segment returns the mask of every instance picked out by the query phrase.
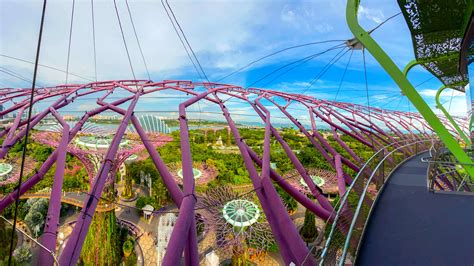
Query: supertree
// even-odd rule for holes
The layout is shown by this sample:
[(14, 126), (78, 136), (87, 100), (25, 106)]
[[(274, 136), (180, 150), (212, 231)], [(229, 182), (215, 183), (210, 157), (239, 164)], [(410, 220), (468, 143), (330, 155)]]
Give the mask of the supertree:
[[(79, 159), (85, 167), (89, 177), (89, 183), (92, 188), (98, 172), (113, 138), (112, 132), (93, 123), (86, 123), (73, 141), (73, 144), (67, 146), (67, 151)], [(118, 256), (120, 247), (115, 247), (118, 242), (118, 235), (115, 223), (115, 211), (113, 211), (96, 214), (92, 222), (97, 231), (90, 231), (86, 238), (84, 247), (81, 256), (85, 263), (94, 262), (103, 262), (108, 260), (114, 263), (118, 263), (120, 258)], [(115, 178), (119, 168), (123, 169), (121, 172), (126, 175), (126, 170), (125, 162), (129, 159), (134, 159), (144, 148), (133, 133), (129, 133), (121, 141), (112, 165), (107, 176), (107, 180), (104, 190), (103, 198), (108, 201), (112, 202), (116, 200)], [(32, 139), (40, 143), (56, 148), (58, 147), (61, 140), (61, 135), (60, 133), (63, 129), (61, 124), (49, 127), (45, 130), (33, 134)], [(171, 140), (171, 137), (152, 131), (148, 136), (153, 145), (159, 146)], [(131, 189), (130, 182), (124, 182), (124, 190)], [(102, 252), (96, 252), (99, 248)]]
[[(218, 172), (215, 166), (204, 163), (193, 163), (193, 174), (195, 181), (195, 185), (204, 185), (211, 181), (215, 179), (218, 174)], [(176, 182), (182, 185), (183, 183), (183, 168), (181, 162), (176, 164), (169, 164), (169, 168), (172, 172), (174, 178), (175, 178)]]
[(237, 265), (245, 265), (249, 255), (249, 251), (255, 255), (270, 250), (275, 243), (270, 227), (259, 207), (254, 201), (255, 197), (255, 193), (248, 193), (244, 195), (240, 195), (227, 186), (220, 186), (208, 189), (204, 195), (198, 198), (196, 205), (199, 214), (202, 216), (202, 221), (205, 225), (205, 231), (211, 233), (215, 236), (213, 248), (221, 258), (227, 258), (231, 257), (234, 262), (239, 261)]
[[(358, 173), (364, 161), (346, 141), (355, 141), (367, 149), (375, 151), (392, 147), (400, 147), (402, 157), (415, 154), (416, 149), (404, 147), (407, 142), (419, 142), (418, 150), (427, 149), (434, 136), (433, 131), (418, 113), (394, 111), (354, 104), (318, 99), (310, 96), (256, 88), (245, 89), (237, 86), (215, 83), (195, 83), (188, 81), (170, 81), (154, 82), (146, 80), (120, 80), (61, 86), (50, 88), (40, 88), (35, 91), (34, 103), (54, 99), (44, 110), (32, 116), (30, 121), (20, 115), (30, 106), (27, 97), (31, 94), (24, 89), (0, 89), (0, 103), (5, 105), (6, 109), (0, 112), (0, 117), (14, 112), (18, 114), (9, 127), (0, 133), (4, 139), (0, 152), (0, 159), (4, 158), (12, 146), (25, 136), (27, 122), (32, 128), (50, 114), (62, 125), (61, 140), (54, 151), (41, 166), (38, 171), (0, 201), (0, 212), (15, 201), (17, 193), (23, 194), (39, 182), (55, 162), (56, 169), (48, 212), (49, 218), (42, 241), (49, 250), (54, 250), (61, 196), (62, 180), (66, 152), (85, 123), (92, 117), (105, 111), (115, 112), (123, 117), (103, 153), (103, 159), (86, 198), (80, 215), (59, 259), (61, 264), (74, 264), (78, 259), (98, 203), (110, 178), (109, 174), (116, 166), (115, 162), (130, 122), (137, 132), (137, 138), (142, 142), (165, 184), (174, 202), (180, 209), (163, 261), (166, 265), (174, 265), (179, 262), (185, 250), (185, 262), (195, 264), (198, 260), (195, 220), (196, 195), (188, 123), (189, 115), (186, 110), (199, 102), (205, 102), (219, 110), (228, 126), (254, 187), (261, 211), (267, 220), (285, 263), (315, 263), (314, 258), (307, 258), (308, 251), (274, 186), (278, 185), (303, 206), (322, 219), (331, 221), (332, 206), (321, 190), (313, 181), (305, 168), (278, 129), (272, 125), (272, 117), (279, 114), (287, 119), (287, 123), (298, 130), (309, 142), (315, 153), (319, 153), (336, 174), (339, 194), (344, 194), (346, 185), (352, 182), (350, 171)], [(177, 111), (179, 123), (180, 153), (183, 172), (183, 190), (179, 186), (134, 113), (135, 107), (143, 95), (167, 91), (179, 92), (188, 96), (186, 100), (180, 103)], [(228, 99), (238, 101), (253, 111), (264, 126), (264, 139), (262, 152), (254, 151), (241, 135), (234, 120), (236, 116), (226, 104)], [(282, 148), (294, 168), (306, 183), (311, 194), (311, 198), (292, 185), (270, 166), (271, 138)], [(73, 127), (68, 125), (58, 111), (75, 100), (96, 93), (102, 94), (96, 102), (99, 107), (88, 110)], [(319, 129), (329, 129), (335, 142), (328, 141)], [(306, 120), (295, 118), (302, 115), (289, 106), (295, 105), (305, 113)], [(126, 95), (115, 94), (115, 99), (107, 99), (116, 90), (127, 91)], [(453, 128), (449, 131), (458, 138), (457, 131)], [(43, 256), (50, 257), (48, 251)], [(120, 107), (124, 102), (126, 107)]]
[[(9, 158), (0, 162), (0, 186), (3, 186), (17, 182), (19, 178), (20, 174), (20, 162), (13, 158)], [(28, 175), (32, 173), (35, 169), (35, 161), (32, 157), (27, 157), (24, 169), (24, 173)]]
[[(67, 151), (79, 159), (83, 164), (89, 176), (89, 183), (92, 185), (99, 169), (100, 165), (104, 159), (105, 155), (113, 137), (112, 133), (91, 123), (86, 123), (73, 141), (73, 145), (68, 145)], [(118, 150), (109, 174), (109, 183), (115, 181), (115, 176), (120, 167), (123, 167), (126, 160), (132, 157), (133, 158), (145, 148), (133, 133), (129, 133), (125, 138), (121, 140)], [(59, 124), (58, 126), (33, 134), (33, 139), (38, 142), (56, 148), (59, 146), (62, 128)], [(149, 140), (156, 146), (160, 146), (172, 140), (171, 137), (157, 133), (149, 134)]]
[[(338, 184), (337, 173), (328, 170), (313, 168), (309, 168), (311, 169), (307, 169), (308, 173), (315, 184), (317, 186), (321, 189), (322, 193), (326, 195), (337, 195), (339, 190), (338, 189)], [(298, 172), (294, 170), (290, 170), (282, 177), (288, 180), (294, 187), (299, 188), (300, 191), (307, 194), (311, 194), (311, 192), (308, 185), (304, 179), (302, 179)]]

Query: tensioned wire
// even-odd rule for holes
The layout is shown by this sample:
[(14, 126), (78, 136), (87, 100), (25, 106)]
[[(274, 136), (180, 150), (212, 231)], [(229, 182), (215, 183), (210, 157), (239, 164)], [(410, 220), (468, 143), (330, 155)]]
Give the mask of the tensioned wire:
[[(0, 72), (1, 72), (8, 75), (23, 81), (31, 85), (33, 83), (32, 80), (25, 77), (20, 74), (15, 72), (11, 70), (0, 66)], [(36, 82), (39, 86), (43, 87), (45, 86), (41, 83), (37, 81)]]
[(47, 0), (44, 0), (43, 5), (40, 26), (36, 52), (35, 65), (34, 69), (32, 82), (31, 93), (29, 101), (28, 114), (26, 126), (26, 134), (24, 138), (19, 178), (17, 188), (17, 193), (15, 199), (15, 203), (14, 214), (11, 237), (10, 242), (10, 248), (8, 261), (8, 265), (11, 266), (12, 264), (12, 260), (14, 247), (14, 240), (16, 233), (16, 226), (18, 211), (22, 181), (24, 173), (24, 169), (26, 158), (28, 140), (30, 128), (30, 122), (32, 114), (33, 104), (36, 82), (38, 66), (41, 44), (44, 22), (46, 9)]
[[(168, 2), (167, 0), (166, 3), (166, 7), (163, 0), (161, 0), (162, 5), (179, 39), (189, 59), (193, 65), (200, 79), (203, 80), (203, 79), (202, 75), (204, 76), (206, 80), (210, 83), (210, 82), (195, 53), (187, 39), (185, 34), (178, 21), (171, 7)], [(197, 102), (197, 103), (199, 111), (201, 111), (200, 101)], [(195, 59), (193, 60), (189, 51), (191, 51), (192, 54), (194, 58)], [(195, 65), (197, 64), (198, 65), (201, 72), (199, 71), (197, 66)], [(179, 32), (180, 31), (182, 35), (182, 37)], [(197, 62), (195, 64), (194, 60)], [(169, 12), (168, 10), (169, 7)], [(179, 27), (179, 31), (178, 30)]]
[(128, 1), (129, 0), (125, 0), (126, 5), (130, 19), (133, 30), (138, 46), (143, 62), (147, 73), (148, 79), (151, 80), (150, 74), (146, 62), (139, 39), (135, 26), (133, 19), (132, 13), (129, 6)]
[[(28, 60), (3, 54), (0, 54), (1, 57), (4, 57), (13, 60), (29, 64), (35, 65), (35, 63)], [(42, 64), (38, 64), (39, 67), (41, 67), (53, 70), (64, 73), (66, 73), (66, 71), (62, 69), (60, 69), (56, 67), (51, 66)], [(71, 72), (68, 72), (70, 76), (74, 76), (78, 78), (92, 82), (95, 81), (95, 80), (82, 76), (75, 74)]]
[(335, 96), (334, 101), (337, 101), (337, 98), (339, 94), (341, 88), (344, 81), (349, 64), (350, 64), (353, 53), (354, 50), (351, 50), (351, 53), (348, 60), (342, 76), (339, 84), (338, 89)]
[(344, 55), (351, 49), (347, 48), (338, 52), (323, 68), (309, 83), (309, 85), (305, 88), (301, 94), (303, 94), (307, 91), (328, 72), (330, 68), (344, 56)]
[(69, 35), (68, 46), (67, 54), (66, 73), (65, 84), (68, 84), (69, 71), (70, 59), (70, 55), (72, 39), (73, 28), (74, 18), (75, 4), (75, 0), (72, 0), (71, 18), (70, 21)]
[(265, 79), (275, 73), (289, 66), (297, 64), (297, 65), (291, 68), (282, 74), (285, 74), (298, 66), (307, 62), (311, 60), (332, 50), (338, 49), (342, 49), (344, 48), (343, 44), (339, 44), (329, 48), (322, 52), (316, 53), (297, 60), (293, 61), (282, 66), (268, 73), (262, 77), (258, 79), (246, 87), (247, 88), (254, 86), (257, 83)]
[(97, 65), (96, 48), (96, 44), (95, 27), (94, 8), (93, 0), (91, 0), (91, 15), (92, 29), (93, 45), (93, 49), (94, 67), (95, 79), (96, 83), (98, 79), (97, 76)]
[(116, 0), (114, 0), (114, 6), (118, 22), (120, 29), (121, 34), (123, 42), (126, 52), (129, 63), (130, 69), (132, 73), (134, 80), (136, 80), (136, 78), (132, 63), (130, 55), (127, 44), (122, 26), (122, 25), (116, 2)]
[(216, 80), (218, 81), (215, 82), (219, 82), (237, 73), (238, 73), (254, 64), (259, 62), (265, 59), (280, 53), (290, 50), (303, 47), (319, 44), (334, 42), (338, 42), (341, 43), (345, 41), (346, 40), (326, 40), (328, 41), (323, 41), (313, 42), (297, 45), (284, 48), (266, 55), (254, 60), (240, 68)]
[[(274, 78), (269, 81), (263, 85), (263, 87), (267, 87), (273, 82), (290, 71), (291, 71), (296, 68), (304, 64), (317, 57), (316, 55), (316, 57), (312, 57), (299, 63), (296, 65), (286, 70), (278, 75)], [(330, 48), (331, 49), (327, 49), (330, 51), (331, 50), (335, 50)], [(344, 50), (344, 47), (342, 47), (340, 48)], [(323, 53), (327, 52), (329, 51), (326, 51)]]

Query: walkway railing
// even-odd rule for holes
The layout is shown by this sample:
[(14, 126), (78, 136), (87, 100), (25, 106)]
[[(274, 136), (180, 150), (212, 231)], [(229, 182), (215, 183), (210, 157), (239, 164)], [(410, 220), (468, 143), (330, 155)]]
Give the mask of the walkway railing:
[[(85, 196), (85, 192), (78, 191), (76, 192), (67, 192), (63, 193), (63, 195), (61, 199), (61, 202), (65, 203), (79, 207), (82, 207), (84, 204)], [(20, 199), (39, 198), (44, 198), (49, 199), (51, 196), (50, 192), (34, 192), (32, 193), (26, 193), (20, 196)], [(101, 202), (97, 207), (96, 211), (99, 212), (108, 212), (113, 210), (117, 207), (115, 203), (103, 203)]]
[[(21, 230), (21, 226), (17, 226), (15, 229), (17, 232), (18, 239), (17, 240), (15, 249), (27, 249), (30, 257), (29, 260), (31, 262), (37, 262), (38, 260), (39, 250), (45, 250), (47, 254), (51, 257), (54, 262), (54, 265), (59, 265), (58, 258), (55, 252), (48, 249), (43, 245), (29, 233), (22, 229)], [(3, 222), (8, 224), (12, 229), (13, 222), (7, 219), (3, 216), (0, 216), (0, 218)], [(8, 258), (0, 258), (4, 260), (2, 266), (7, 264)], [(3, 241), (9, 245), (10, 240), (3, 239)]]
[[(434, 146), (432, 150), (430, 150), (430, 158), (424, 158), (424, 162), (429, 163), (428, 172), (428, 179), (427, 179), (429, 191), (433, 192), (460, 193), (466, 193), (470, 194), (474, 193), (474, 180), (464, 169), (462, 164), (446, 149), (439, 144)], [(473, 157), (474, 149), (465, 149), (466, 153), (472, 157)]]
[(384, 147), (378, 151), (364, 164), (359, 172), (353, 180), (352, 184), (348, 187), (341, 199), (331, 226), (325, 226), (331, 230), (326, 231), (327, 237), (325, 246), (319, 258), (320, 265), (343, 265), (347, 263), (353, 264), (357, 255), (358, 249), (368, 220), (378, 195), (391, 173), (402, 163), (406, 160), (416, 155), (421, 151), (427, 151), (436, 139), (428, 138), (416, 140), (396, 142)]

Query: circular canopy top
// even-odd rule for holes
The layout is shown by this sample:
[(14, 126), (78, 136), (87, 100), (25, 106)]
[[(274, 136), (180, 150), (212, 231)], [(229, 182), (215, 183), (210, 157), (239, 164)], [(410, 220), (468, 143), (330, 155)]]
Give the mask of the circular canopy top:
[[(101, 149), (108, 149), (112, 141), (112, 136), (101, 137), (95, 136), (81, 136), (76, 139), (76, 144), (80, 146), (88, 148)], [(122, 139), (120, 142), (120, 146), (123, 146), (128, 144), (130, 142), (126, 139)]]
[(258, 207), (255, 203), (246, 200), (236, 199), (238, 200), (233, 200), (226, 203), (223, 208), (223, 216), (226, 221), (234, 226), (239, 227), (244, 227), (249, 226), (256, 222), (260, 215), (260, 211)]
[(11, 172), (13, 168), (12, 165), (11, 165), (7, 163), (0, 163), (0, 177), (3, 177), (7, 175)]
[[(201, 177), (202, 173), (201, 171), (195, 168), (193, 168), (193, 171), (194, 179), (199, 179)], [(177, 174), (178, 174), (178, 175), (182, 180), (183, 178), (183, 171), (184, 170), (180, 169)]]
[[(311, 179), (312, 179), (316, 186), (321, 187), (325, 184), (325, 180), (322, 177), (314, 175), (310, 175)], [(302, 177), (300, 180), (301, 185), (305, 186), (303, 187), (308, 187), (308, 186), (304, 179)]]
[(146, 204), (148, 205), (145, 205), (142, 209), (146, 215), (149, 215), (153, 212), (154, 208), (153, 206)]

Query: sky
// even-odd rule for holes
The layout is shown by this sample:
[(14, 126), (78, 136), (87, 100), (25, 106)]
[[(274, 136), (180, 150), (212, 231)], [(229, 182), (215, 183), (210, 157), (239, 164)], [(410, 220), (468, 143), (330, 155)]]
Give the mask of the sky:
[[(215, 81), (247, 87), (259, 87), (294, 93), (302, 93), (322, 99), (336, 100), (385, 108), (409, 111), (414, 110), (395, 84), (369, 53), (365, 52), (368, 86), (365, 85), (363, 56), (361, 50), (347, 51), (343, 48), (330, 50), (284, 73), (286, 68), (271, 75), (276, 70), (297, 60), (320, 53), (353, 37), (345, 22), (345, 0), (282, 1), (216, 0), (208, 1), (168, 0), (186, 36), (210, 81)], [(201, 80), (186, 54), (159, 0), (128, 0), (133, 21), (151, 79), (155, 81), (166, 79)], [(0, 87), (29, 87), (29, 83), (4, 73), (7, 69), (31, 80), (34, 65), (6, 57), (9, 56), (34, 62), (41, 12), (42, 0), (0, 0)], [(94, 0), (97, 73), (97, 80), (133, 79), (116, 14), (113, 0)], [(68, 83), (85, 83), (95, 79), (91, 0), (76, 0), (70, 50)], [(48, 0), (40, 58), (41, 64), (65, 70), (67, 66), (69, 33), (72, 0)], [(402, 16), (398, 15), (384, 24), (372, 34), (375, 39), (401, 69), (414, 57), (412, 43), (408, 28)], [(371, 29), (389, 17), (400, 12), (396, 1), (380, 0), (363, 0), (359, 12), (359, 20), (364, 29)], [(117, 6), (136, 79), (148, 79), (148, 75), (137, 44), (125, 1), (117, 0)], [(413, 85), (424, 83), (416, 88), (436, 113), (440, 113), (434, 106), (434, 96), (441, 83), (434, 78), (422, 67), (414, 67), (410, 73), (409, 78)], [(464, 94), (445, 90), (442, 96), (446, 109), (457, 115), (466, 115), (466, 100)], [(40, 66), (38, 74), (39, 86), (50, 86), (66, 83), (66, 74)], [(177, 98), (157, 107), (153, 97), (143, 100), (139, 106), (142, 111), (167, 111), (176, 108), (176, 104), (183, 96), (175, 93), (167, 96)], [(306, 43), (338, 40), (289, 50), (266, 59), (222, 80), (225, 76), (259, 58), (285, 48)], [(78, 111), (88, 110), (94, 103), (89, 99), (77, 104)], [(335, 57), (340, 59), (323, 75), (319, 75), (322, 69)], [(238, 103), (233, 103), (235, 109), (243, 113), (250, 111)], [(210, 110), (209, 106), (201, 104), (195, 111)], [(347, 66), (347, 72), (341, 80)]]

